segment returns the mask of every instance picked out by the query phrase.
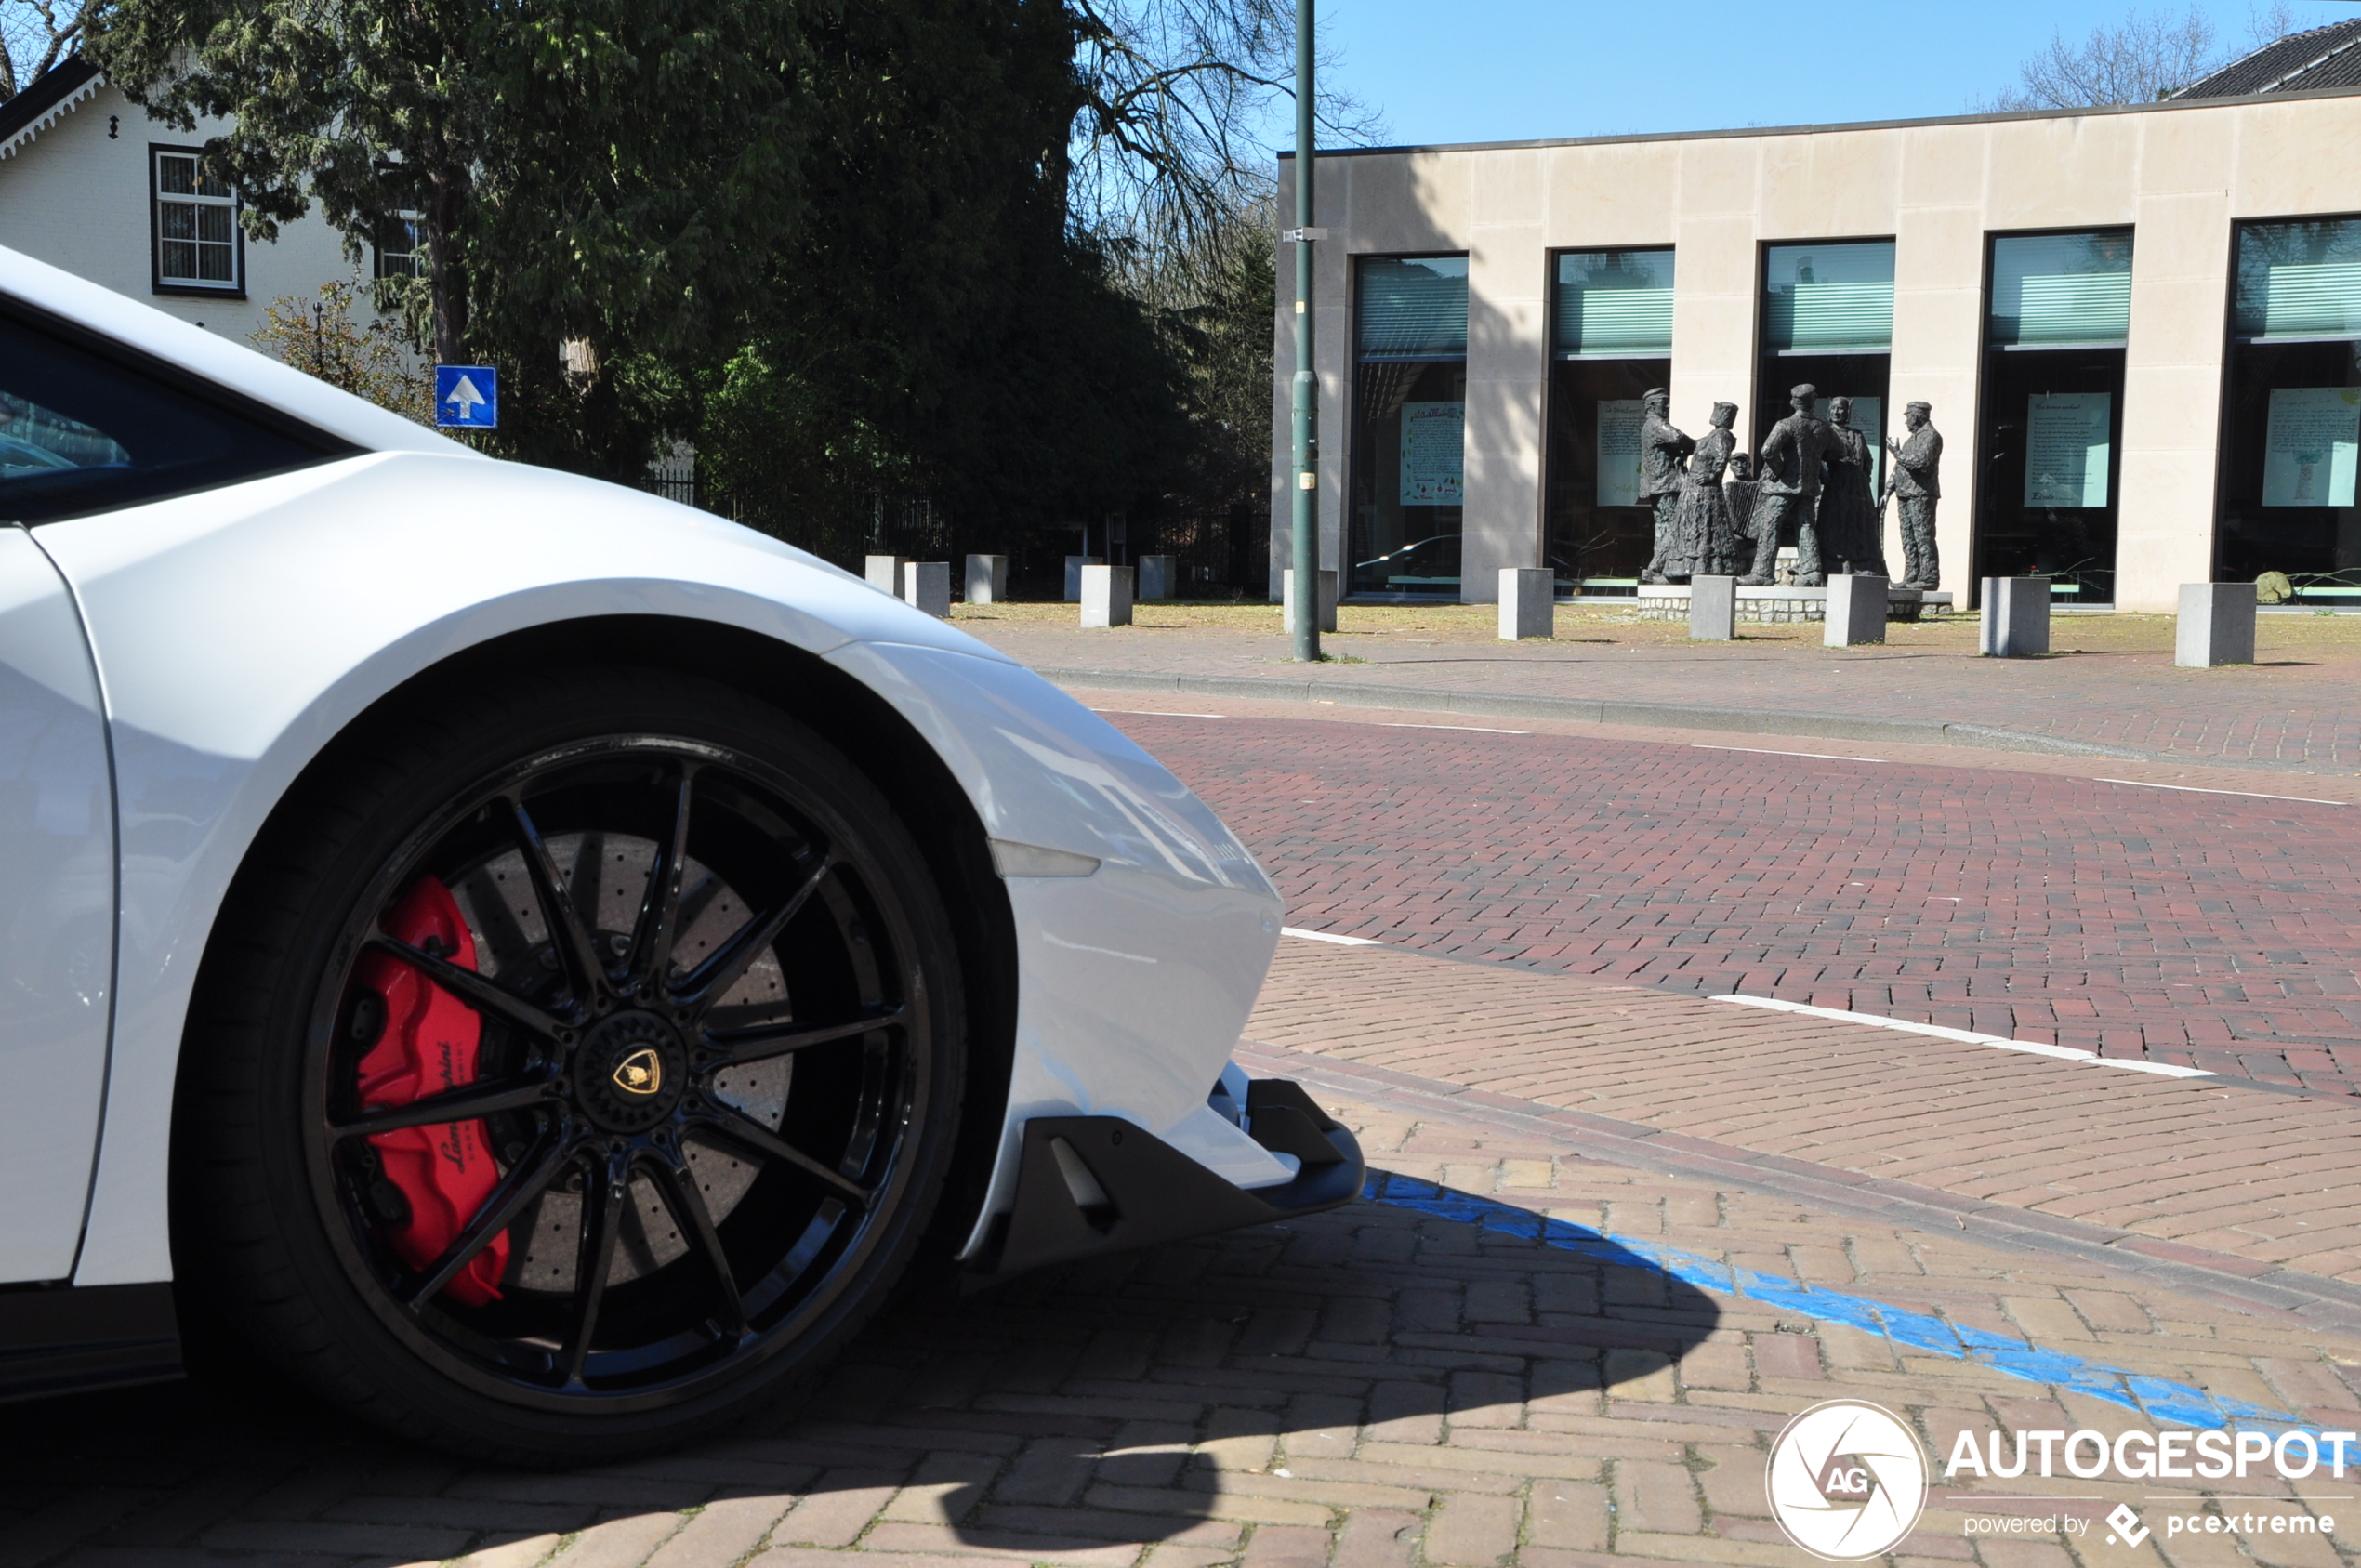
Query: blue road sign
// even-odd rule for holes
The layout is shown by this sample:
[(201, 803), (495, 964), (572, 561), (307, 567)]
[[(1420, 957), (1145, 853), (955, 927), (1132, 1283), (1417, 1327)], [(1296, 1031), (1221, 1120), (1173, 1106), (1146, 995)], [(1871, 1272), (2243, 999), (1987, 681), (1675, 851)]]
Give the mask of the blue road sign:
[(495, 366), (439, 364), (435, 367), (436, 425), (441, 428), (488, 429), (497, 428), (498, 386)]

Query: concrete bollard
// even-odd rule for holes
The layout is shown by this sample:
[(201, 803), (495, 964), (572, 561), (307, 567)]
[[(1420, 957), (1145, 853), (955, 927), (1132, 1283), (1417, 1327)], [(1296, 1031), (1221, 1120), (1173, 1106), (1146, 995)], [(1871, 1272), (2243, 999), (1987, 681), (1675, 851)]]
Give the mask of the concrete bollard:
[(966, 557), (965, 599), (969, 605), (1003, 603), (1007, 601), (1008, 556), (970, 554)]
[(1688, 636), (1693, 640), (1734, 640), (1735, 637), (1735, 577), (1731, 575), (1699, 575), (1692, 577)]
[(1854, 573), (1839, 573), (1827, 578), (1823, 644), (1831, 648), (1885, 642), (1889, 581), (1887, 577)]
[(2180, 586), (2175, 663), (2185, 668), (2254, 664), (2257, 603), (2256, 586), (2250, 583), (2184, 584)]
[(1981, 580), (1980, 653), (1986, 656), (2019, 657), (2047, 654), (2050, 649), (2051, 583), (2047, 577), (1987, 577)]
[(901, 597), (902, 570), (906, 559), (898, 556), (871, 554), (864, 558), (864, 578), (870, 585), (896, 597)]
[(1164, 600), (1173, 598), (1178, 586), (1177, 558), (1167, 554), (1140, 556), (1136, 563), (1137, 598), (1141, 600)]
[[(1319, 626), (1323, 633), (1333, 633), (1337, 627), (1338, 573), (1332, 569), (1322, 569), (1319, 573)], [(1294, 633), (1297, 599), (1294, 569), (1283, 570), (1283, 628), (1291, 637)]]
[(1070, 555), (1064, 559), (1064, 602), (1079, 602), (1082, 597), (1082, 573), (1085, 566), (1104, 564), (1102, 558)]
[(1547, 567), (1500, 568), (1498, 586), (1498, 637), (1501, 640), (1554, 638), (1554, 573)]
[(1080, 625), (1085, 628), (1130, 625), (1132, 621), (1133, 589), (1132, 568), (1090, 563), (1080, 568)]
[(948, 619), (950, 605), (950, 567), (948, 562), (908, 562), (904, 565), (902, 598), (908, 603), (939, 619)]

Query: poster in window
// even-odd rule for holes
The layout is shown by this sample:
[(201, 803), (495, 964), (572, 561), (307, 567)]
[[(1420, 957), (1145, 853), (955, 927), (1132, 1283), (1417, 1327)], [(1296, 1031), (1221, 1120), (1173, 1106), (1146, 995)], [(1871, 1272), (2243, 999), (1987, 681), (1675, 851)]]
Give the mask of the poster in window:
[[(1882, 466), (1886, 455), (1882, 445), (1882, 398), (1856, 396), (1853, 398), (1848, 418), (1849, 428), (1863, 434), (1867, 443), (1870, 492), (1873, 496), (1881, 495)], [(1814, 415), (1826, 421), (1832, 398), (1822, 398), (1816, 401)]]
[(1638, 505), (1641, 478), (1641, 435), (1645, 411), (1641, 400), (1602, 400), (1597, 404), (1597, 459), (1596, 505), (1631, 507)]
[(2361, 448), (2361, 388), (2275, 388), (2270, 394), (2261, 504), (2265, 507), (2350, 507), (2354, 504), (2356, 451)]
[(2107, 507), (2111, 446), (2112, 392), (2029, 394), (2024, 504), (2028, 507), (2092, 508)]
[(1401, 409), (1402, 428), (1400, 505), (1457, 507), (1462, 505), (1464, 402), (1404, 402)]

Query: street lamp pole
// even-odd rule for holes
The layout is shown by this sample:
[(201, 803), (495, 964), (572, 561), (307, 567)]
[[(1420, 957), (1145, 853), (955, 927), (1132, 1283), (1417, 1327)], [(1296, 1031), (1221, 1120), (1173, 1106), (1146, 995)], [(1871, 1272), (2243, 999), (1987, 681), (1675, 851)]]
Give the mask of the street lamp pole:
[(1297, 0), (1297, 55), (1295, 193), (1296, 227), (1290, 233), (1295, 252), (1295, 366), (1292, 406), (1292, 565), (1296, 589), (1292, 648), (1295, 661), (1319, 661), (1321, 607), (1318, 534), (1317, 382), (1313, 358), (1313, 242), (1322, 236), (1314, 227), (1314, 0)]

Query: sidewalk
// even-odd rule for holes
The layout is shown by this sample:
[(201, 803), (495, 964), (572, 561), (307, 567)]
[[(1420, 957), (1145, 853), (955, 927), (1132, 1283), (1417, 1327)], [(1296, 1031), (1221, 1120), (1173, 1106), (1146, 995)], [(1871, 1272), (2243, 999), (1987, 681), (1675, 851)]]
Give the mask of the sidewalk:
[[(1822, 1211), (1739, 1181), (1669, 1176), (1597, 1157), (1577, 1131), (1379, 1089), (1328, 1107), (1355, 1129), (1377, 1174), (1371, 1199), (1323, 1216), (1043, 1273), (965, 1300), (913, 1300), (862, 1337), (803, 1420), (659, 1458), (548, 1475), (502, 1471), (402, 1445), (287, 1391), (219, 1378), (15, 1407), (0, 1418), (13, 1461), (0, 1480), (0, 1561), (11, 1568), (1788, 1568), (1806, 1561), (1771, 1522), (1762, 1475), (1771, 1438), (1809, 1404), (1847, 1396), (1902, 1412), (1940, 1462), (1962, 1430), (2125, 1430), (2234, 1417), (2245, 1406), (2325, 1429), (2361, 1427), (2361, 1337), (1940, 1228)], [(1887, 1561), (1904, 1568), (2075, 1568), (2117, 1502), (2147, 1508), (2154, 1482), (2076, 1479), (1936, 1480), (1919, 1526)], [(2265, 1473), (2199, 1483), (2245, 1523), (2240, 1534), (2150, 1538), (2099, 1560), (2129, 1568), (2343, 1568), (2361, 1543), (2353, 1481), (2325, 1470), (2289, 1484)], [(2007, 1537), (1968, 1533), (1969, 1516), (2028, 1519)], [(2324, 1534), (2271, 1532), (2273, 1519), (2319, 1518)]]
[[(1572, 976), (1296, 939), (1284, 942), (1247, 1032), (1253, 1044), (1281, 1052), (1265, 1065), (1365, 1101), (1392, 1089), (1470, 1116), (1537, 1119), (1600, 1157), (1682, 1176), (1732, 1179), (1823, 1208), (1865, 1213), (2067, 1258), (2199, 1293), (2224, 1303), (2361, 1332), (2361, 1117), (2342, 1096), (2277, 1093), (2234, 1079), (2158, 1077), (2112, 1062), (2071, 1061)], [(1324, 1074), (1327, 1063), (1352, 1063), (1359, 1072)]]
[(1641, 621), (1619, 610), (1561, 607), (1554, 641), (1499, 642), (1492, 606), (1345, 607), (1323, 648), (1340, 662), (1305, 667), (1290, 663), (1276, 606), (1138, 606), (1132, 626), (1083, 631), (1071, 605), (957, 607), (956, 625), (1067, 685), (1321, 700), (1473, 714), (2129, 757), (2157, 757), (2304, 771), (2361, 771), (2361, 617), (2261, 616), (2255, 666), (2186, 670), (2172, 665), (2172, 620), (2159, 616), (2057, 616), (2051, 658), (2006, 661), (1979, 658), (1975, 618), (1890, 627), (1886, 645), (1825, 649), (1817, 626), (1752, 627), (1738, 643), (1688, 643), (1683, 627)]

